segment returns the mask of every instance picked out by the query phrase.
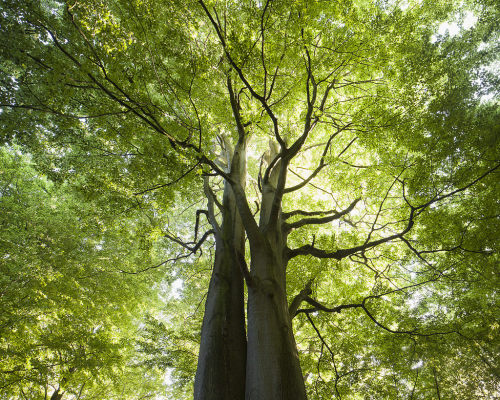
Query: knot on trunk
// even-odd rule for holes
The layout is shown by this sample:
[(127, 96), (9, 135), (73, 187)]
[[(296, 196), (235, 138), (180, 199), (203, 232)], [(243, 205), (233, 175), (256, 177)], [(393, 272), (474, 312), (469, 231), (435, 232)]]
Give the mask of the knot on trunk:
[(270, 297), (274, 297), (276, 289), (277, 283), (274, 279), (261, 279), (263, 280), (258, 280), (257, 283), (256, 288), (267, 296)]

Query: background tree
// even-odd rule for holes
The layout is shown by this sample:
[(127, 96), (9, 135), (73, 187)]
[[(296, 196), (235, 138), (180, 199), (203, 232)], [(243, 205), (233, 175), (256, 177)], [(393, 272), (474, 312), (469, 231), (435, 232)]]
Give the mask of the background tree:
[[(498, 338), (495, 320), (498, 254), (498, 136), (497, 69), (498, 5), (486, 2), (453, 6), (434, 2), (410, 4), (347, 2), (177, 2), (173, 4), (123, 2), (35, 3), (27, 6), (5, 1), (3, 33), (14, 39), (15, 47), (3, 47), (2, 116), (7, 141), (14, 137), (33, 153), (38, 165), (59, 179), (71, 181), (99, 204), (100, 212), (128, 211), (131, 202), (151, 210), (152, 230), (187, 251), (160, 263), (134, 261), (121, 271), (126, 274), (165, 269), (170, 279), (202, 275), (207, 263), (214, 263), (206, 302), (194, 398), (273, 398), (338, 397), (425, 397), (497, 396), (498, 374), (493, 357)], [(459, 33), (439, 35), (441, 23), (455, 21)], [(243, 278), (247, 289), (247, 332), (245, 336)], [(461, 362), (462, 353), (472, 356), (474, 367)], [(185, 300), (202, 285), (192, 283)], [(206, 255), (215, 243), (214, 260)], [(203, 193), (206, 209), (198, 208)]]
[(116, 268), (134, 262), (135, 257), (154, 260), (156, 256), (153, 243), (140, 249), (135, 237), (146, 217), (142, 212), (136, 212), (134, 220), (124, 221), (109, 215), (103, 218), (97, 214), (91, 202), (82, 201), (82, 195), (66, 184), (57, 185), (34, 169), (33, 164), (17, 147), (2, 147), (0, 151), (1, 222), (2, 228), (0, 239), (2, 254), (0, 265), (2, 275), (0, 283), (2, 304), (0, 315), (0, 352), (2, 361), (0, 372), (0, 392), (3, 398), (40, 399), (48, 396), (52, 399), (71, 398), (136, 398), (153, 393), (162, 387), (157, 375), (150, 376), (138, 367), (139, 361), (134, 350), (138, 322), (143, 318), (144, 310), (151, 310), (155, 303), (156, 292), (149, 288), (154, 285), (153, 275), (144, 276), (140, 280), (119, 272)]

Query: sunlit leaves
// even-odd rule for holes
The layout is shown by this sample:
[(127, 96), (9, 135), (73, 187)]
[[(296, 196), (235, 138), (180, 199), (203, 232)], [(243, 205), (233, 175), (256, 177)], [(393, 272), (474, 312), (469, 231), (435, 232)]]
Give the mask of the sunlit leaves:
[(132, 344), (134, 320), (140, 318), (144, 306), (154, 304), (149, 281), (118, 273), (128, 264), (151, 263), (157, 260), (153, 252), (149, 255), (152, 244), (132, 250), (129, 237), (138, 231), (128, 224), (124, 231), (116, 219), (106, 220), (92, 214), (90, 203), (80, 203), (81, 197), (66, 185), (55, 184), (35, 170), (28, 157), (22, 154), (18, 147), (2, 147), (1, 152), (1, 197), (2, 233), (0, 240), (2, 252), (0, 285), (2, 296), (2, 309), (0, 316), (2, 367), (2, 393), (8, 398), (21, 390), (29, 391), (34, 398), (45, 390), (51, 391), (61, 387), (70, 393), (76, 394), (81, 390), (90, 395), (95, 388), (109, 387), (110, 392), (124, 385), (111, 383), (119, 376), (135, 374), (132, 364)]
[[(433, 398), (438, 388), (443, 398), (489, 397), (499, 380), (493, 357), (499, 329), (496, 323), (499, 213), (497, 171), (437, 203), (428, 203), (475, 181), (498, 163), (499, 139), (498, 110), (498, 6), (488, 1), (453, 4), (449, 2), (339, 1), (206, 1), (207, 6), (221, 29), (216, 33), (197, 1), (85, 1), (72, 4), (3, 1), (1, 88), (2, 142), (21, 144), (30, 161), (12, 146), (3, 151), (2, 194), (2, 287), (6, 288), (1, 328), (17, 326), (3, 346), (10, 368), (42, 371), (23, 378), (31, 390), (44, 385), (40, 377), (78, 382), (103, 374), (117, 381), (131, 341), (130, 319), (137, 319), (152, 286), (165, 298), (165, 311), (146, 321), (134, 360), (139, 365), (170, 370), (176, 398), (187, 394), (194, 368), (198, 328), (213, 255), (210, 239), (197, 254), (189, 255), (166, 238), (167, 233), (190, 243), (196, 210), (205, 206), (201, 175), (211, 173), (209, 166), (198, 164), (201, 154), (219, 163), (221, 136), (237, 139), (236, 125), (229, 102), (227, 80), (231, 79), (248, 137), (248, 180), (246, 192), (253, 213), (259, 209), (258, 177), (262, 155), (270, 148), (275, 126), (261, 99), (267, 101), (277, 121), (277, 129), (288, 146), (302, 134), (314, 84), (319, 98), (311, 113), (315, 123), (302, 150), (290, 164), (287, 187), (295, 186), (316, 169), (326, 144), (332, 137), (321, 172), (300, 191), (284, 196), (283, 211), (344, 210), (356, 197), (361, 199), (350, 213), (328, 224), (304, 226), (289, 233), (289, 248), (312, 244), (331, 253), (396, 234), (395, 239), (340, 260), (295, 257), (287, 267), (287, 287), (290, 300), (312, 280), (312, 296), (332, 307), (367, 300), (366, 307), (383, 328), (358, 307), (333, 314), (309, 314), (326, 342), (322, 342), (303, 312), (296, 317), (294, 325), (310, 398)], [(50, 367), (57, 352), (80, 372)], [(414, 215), (414, 226), (400, 240), (412, 210), (422, 210)], [(220, 196), (223, 180), (214, 176), (211, 188)], [(104, 361), (88, 356), (87, 348), (103, 354)], [(167, 294), (176, 281), (180, 288), (173, 297)], [(410, 333), (432, 334), (453, 331), (450, 335), (419, 336)], [(199, 234), (210, 228), (202, 217)], [(146, 270), (137, 280), (127, 274)], [(474, 24), (464, 21), (469, 14), (477, 17)], [(456, 20), (458, 32), (445, 28)]]

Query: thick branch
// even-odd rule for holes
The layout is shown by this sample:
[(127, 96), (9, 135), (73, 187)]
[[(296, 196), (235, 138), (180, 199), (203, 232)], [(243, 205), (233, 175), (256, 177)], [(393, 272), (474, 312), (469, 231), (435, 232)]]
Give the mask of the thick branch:
[(209, 178), (204, 176), (204, 191), (207, 198), (207, 202), (208, 216), (209, 221), (218, 236), (220, 232), (220, 227), (216, 220), (215, 213), (214, 204), (217, 204), (220, 209), (222, 209), (222, 207), (216, 198), (215, 194), (214, 194), (209, 185)]
[(242, 186), (238, 182), (234, 182), (231, 187), (232, 187), (235, 198), (236, 205), (241, 218), (242, 222), (251, 244), (259, 245), (263, 239), (259, 228), (248, 203), (247, 198)]
[(332, 214), (337, 212), (336, 210), (318, 211), (312, 211), (298, 210), (294, 210), (290, 212), (283, 213), (282, 216), (285, 220), (297, 215), (310, 216), (315, 216)]
[(276, 190), (274, 196), (268, 223), (271, 227), (276, 223), (277, 223), (281, 209), (283, 195), (286, 182), (286, 178), (288, 165), (288, 159), (282, 158), (281, 163)]
[(324, 250), (315, 248), (313, 245), (305, 245), (295, 249), (288, 249), (288, 255), (289, 259), (301, 255), (311, 255), (318, 258), (330, 258), (339, 260), (356, 253), (364, 251), (390, 241), (397, 239), (399, 239), (409, 231), (410, 231), (414, 224), (414, 209), (412, 209), (410, 215), (406, 228), (402, 232), (383, 238), (365, 243), (361, 245), (346, 249), (340, 249), (333, 252), (329, 252)]
[(345, 215), (351, 212), (360, 200), (360, 198), (357, 198), (345, 209), (339, 212), (333, 210), (327, 213), (334, 213), (331, 215), (320, 218), (305, 218), (298, 221), (292, 223), (288, 223), (284, 224), (284, 230), (288, 231), (299, 228), (305, 225), (318, 224), (322, 224), (327, 223), (340, 218)]
[(209, 214), (207, 210), (197, 210), (196, 212), (195, 227), (194, 240), (197, 241), (198, 230), (199, 228), (199, 223), (200, 215), (203, 214), (209, 219)]
[(235, 94), (233, 89), (231, 80), (229, 76), (228, 76), (227, 80), (227, 84), (230, 100), (231, 106), (233, 113), (234, 119), (235, 119), (239, 136), (240, 139), (244, 137), (245, 133), (244, 126), (241, 119), (239, 102)]
[(205, 241), (211, 234), (215, 234), (215, 230), (211, 229), (203, 234), (203, 235), (200, 239), (194, 246), (190, 246), (190, 244), (194, 244), (192, 242), (188, 243), (186, 243), (170, 234), (165, 234), (165, 237), (180, 245), (188, 250), (193, 254), (196, 253), (201, 246)]
[(289, 313), (291, 319), (295, 316), (300, 305), (305, 299), (307, 297), (312, 293), (311, 285), (313, 280), (310, 280), (306, 285), (304, 289), (300, 291), (300, 293), (295, 296), (290, 304), (289, 309)]
[(272, 172), (275, 166), (280, 160), (283, 156), (283, 154), (280, 150), (275, 156), (268, 165), (264, 174), (262, 181), (264, 184), (268, 182)]
[(244, 254), (236, 250), (235, 251), (235, 255), (238, 266), (239, 266), (246, 283), (248, 287), (253, 288), (255, 287), (255, 284), (252, 278), (247, 264), (245, 258)]
[(300, 313), (304, 313), (308, 314), (312, 312), (321, 311), (333, 313), (340, 313), (343, 309), (357, 308), (361, 308), (364, 306), (360, 303), (346, 304), (331, 308), (326, 307), (317, 301), (308, 296), (303, 299), (306, 301), (314, 307), (314, 308), (305, 309), (301, 309), (297, 310), (294, 316)]

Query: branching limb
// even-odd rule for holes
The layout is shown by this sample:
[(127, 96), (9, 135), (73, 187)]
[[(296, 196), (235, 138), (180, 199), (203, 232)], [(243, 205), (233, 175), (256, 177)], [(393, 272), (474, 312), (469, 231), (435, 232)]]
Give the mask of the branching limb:
[(316, 211), (294, 210), (290, 212), (288, 212), (282, 213), (282, 216), (285, 220), (297, 215), (308, 216), (316, 216), (332, 214), (337, 213), (337, 210), (317, 211)]
[(414, 225), (416, 216), (420, 214), (431, 205), (466, 190), (499, 168), (500, 164), (497, 164), (477, 178), (472, 181), (468, 184), (447, 194), (438, 196), (423, 204), (418, 206), (411, 206), (407, 200), (407, 203), (410, 208), (410, 213), (408, 218), (406, 221), (406, 227), (400, 232), (386, 237), (371, 241), (366, 241), (361, 245), (345, 249), (341, 249), (331, 252), (316, 248), (312, 245), (305, 245), (295, 249), (288, 249), (288, 255), (289, 259), (301, 255), (311, 255), (320, 258), (328, 258), (340, 260), (346, 257), (375, 247), (381, 244), (396, 240), (402, 240), (403, 236), (411, 230)]
[(169, 263), (174, 263), (178, 261), (189, 257), (194, 254), (199, 250), (201, 246), (206, 240), (210, 235), (215, 234), (215, 231), (213, 229), (206, 232), (198, 242), (193, 246), (189, 246), (189, 244), (185, 243), (169, 234), (166, 234), (165, 236), (176, 243), (189, 250), (189, 253), (177, 255), (177, 256), (166, 260), (158, 264), (136, 271), (118, 270), (118, 272), (126, 274), (130, 274), (134, 275), (149, 271), (149, 270), (156, 269), (160, 267)]
[(214, 203), (222, 210), (222, 206), (211, 189), (209, 183), (209, 178), (204, 176), (204, 191), (207, 198), (207, 202), (208, 216), (209, 221), (216, 233), (216, 235), (220, 234), (220, 227), (216, 219), (215, 214)]
[(387, 237), (365, 243), (365, 244), (345, 249), (340, 249), (333, 252), (329, 252), (324, 250), (315, 248), (313, 245), (305, 245), (295, 249), (288, 249), (288, 255), (289, 259), (301, 255), (311, 255), (318, 258), (328, 258), (340, 260), (351, 255), (368, 250), (379, 245), (396, 239), (400, 239), (403, 235), (410, 231), (414, 224), (414, 210), (412, 209), (410, 213), (410, 217), (404, 230), (399, 233), (391, 235)]
[(247, 264), (245, 258), (244, 254), (236, 250), (235, 251), (235, 255), (238, 266), (239, 266), (246, 283), (248, 287), (253, 288), (255, 287), (255, 283), (252, 278)]
[[(306, 63), (307, 77), (306, 82), (307, 104), (307, 108), (304, 123), (304, 127), (302, 135), (286, 150), (286, 154), (283, 155), (288, 161), (294, 158), (301, 149), (311, 131), (319, 120), (319, 117), (312, 118), (317, 95), (317, 83), (316, 83), (312, 72), (310, 55), (307, 47), (304, 47), (307, 58)], [(310, 90), (312, 85), (312, 91)]]
[(364, 306), (360, 303), (346, 304), (338, 306), (331, 308), (327, 307), (315, 300), (308, 296), (303, 299), (315, 308), (302, 309), (298, 309), (295, 314), (296, 316), (300, 313), (304, 313), (308, 314), (312, 312), (322, 311), (332, 313), (340, 313), (343, 309), (357, 308), (361, 308)]
[(447, 194), (435, 197), (427, 202), (414, 208), (417, 210), (417, 214), (419, 214), (428, 207), (433, 204), (450, 197), (456, 194), (464, 191), (471, 187), (492, 173), (500, 167), (500, 163), (499, 163), (468, 184), (451, 192)]
[(199, 223), (200, 215), (203, 214), (209, 219), (209, 215), (208, 210), (197, 210), (196, 212), (195, 229), (194, 237), (195, 243), (197, 240), (198, 231), (199, 227)]
[(418, 283), (387, 291), (377, 295), (370, 295), (363, 299), (362, 304), (366, 304), (367, 301), (371, 299), (376, 299), (396, 293), (402, 292), (407, 290), (416, 288), (438, 280), (442, 277), (444, 273), (440, 272), (436, 274), (431, 278), (425, 281)]
[(242, 222), (251, 244), (260, 245), (262, 242), (263, 238), (253, 214), (250, 208), (245, 192), (243, 188), (239, 182), (234, 182), (231, 187), (232, 187), (235, 198), (236, 205), (241, 218)]
[(119, 268), (117, 272), (125, 274), (134, 275), (135, 275), (146, 272), (150, 270), (156, 269), (170, 263), (174, 263), (189, 257), (194, 253), (190, 252), (189, 253), (180, 255), (177, 256), (166, 260), (162, 262), (155, 265), (144, 268), (140, 270), (134, 271), (129, 271), (120, 269)]
[(409, 400), (413, 400), (413, 397), (416, 386), (418, 381), (419, 373), (420, 368), (416, 368), (416, 372), (415, 381), (414, 381), (412, 389)]
[(374, 220), (372, 224), (369, 232), (366, 239), (365, 240), (365, 244), (369, 242), (371, 238), (373, 233), (377, 230), (382, 229), (380, 228), (376, 228), (377, 223), (379, 218), (382, 213), (384, 204), (389, 196), (390, 193), (395, 184), (398, 182), (400, 177), (406, 169), (406, 168), (407, 167), (403, 168), (399, 174), (393, 181), (387, 190), (385, 195), (380, 204)]
[(317, 224), (324, 224), (336, 220), (349, 213), (353, 210), (356, 205), (361, 199), (357, 198), (345, 209), (339, 212), (333, 210), (326, 213), (333, 214), (331, 215), (319, 218), (313, 218), (315, 217), (301, 219), (301, 220), (291, 223), (285, 223), (283, 228), (287, 231), (299, 228), (306, 225)]
[(437, 376), (436, 369), (437, 368), (433, 367), (433, 374), (435, 383), (436, 391), (437, 396), (438, 400), (441, 400), (441, 398), (440, 394), (438, 381)]
[(312, 278), (306, 285), (300, 292), (300, 293), (295, 296), (289, 306), (289, 313), (291, 319), (295, 316), (300, 305), (305, 299), (308, 295), (309, 296), (312, 292), (311, 286), (313, 281)]
[(358, 138), (359, 137), (354, 137), (344, 148), (338, 155), (337, 158), (340, 158), (351, 146)]
[(340, 399), (340, 394), (338, 391), (337, 387), (337, 383), (340, 377), (339, 373), (338, 372), (335, 360), (334, 354), (330, 347), (327, 343), (314, 323), (310, 315), (306, 313), (306, 316), (308, 320), (318, 336), (322, 343), (328, 350), (331, 356), (332, 362), (334, 369), (336, 382), (335, 383), (335, 387), (337, 395)]
[(231, 106), (233, 113), (234, 118), (236, 122), (238, 133), (240, 139), (244, 138), (245, 132), (244, 125), (241, 118), (240, 109), (240, 105), (237, 97), (233, 89), (231, 79), (229, 75), (227, 78), (227, 86), (229, 94)]
[[(333, 79), (327, 86), (320, 101), (320, 105), (317, 108), (318, 114), (314, 116), (314, 111), (318, 95), (318, 88), (320, 84), (328, 80), (338, 69), (335, 69), (329, 73), (327, 77), (317, 82), (314, 76), (311, 58), (308, 48), (304, 44), (304, 49), (306, 60), (306, 69), (307, 75), (306, 82), (307, 108), (304, 123), (304, 129), (302, 134), (287, 150), (284, 156), (289, 160), (295, 157), (304, 144), (309, 134), (320, 120), (320, 116), (325, 111), (325, 107), (331, 90), (335, 88), (336, 79)], [(342, 127), (338, 127), (339, 130), (330, 138), (321, 159), (320, 164), (324, 161), (324, 156), (325, 156), (331, 141), (337, 134), (351, 126), (352, 122)], [(291, 188), (288, 190), (290, 191), (297, 190)]]
[(286, 182), (286, 178), (288, 165), (288, 159), (282, 158), (281, 161), (281, 166), (279, 172), (278, 181), (271, 208), (268, 224), (272, 226), (277, 223), (281, 209), (283, 195)]
[[(277, 157), (281, 158), (281, 168), (269, 220), (271, 224), (276, 221), (281, 205), (283, 195), (285, 191), (286, 177), (287, 169), (290, 162), (298, 153), (301, 149), (311, 131), (319, 120), (319, 117), (312, 118), (314, 107), (316, 101), (318, 85), (315, 80), (312, 70), (311, 59), (307, 46), (303, 45), (306, 56), (306, 67), (307, 75), (306, 82), (307, 104), (307, 108), (304, 125), (304, 129), (302, 134), (288, 149), (284, 142), (279, 142), (280, 146), (280, 152)], [(324, 153), (325, 155), (333, 137), (329, 140)], [(319, 163), (324, 163), (324, 156)], [(316, 173), (316, 175), (323, 167), (322, 165)], [(302, 29), (302, 35), (304, 33)]]
[(263, 177), (262, 180), (263, 183), (268, 183), (273, 169), (283, 156), (283, 151), (279, 151), (269, 163), (267, 167)]
[[(37, 24), (49, 34), (56, 48), (89, 78), (90, 82), (106, 95), (110, 99), (125, 109), (124, 111), (130, 112), (140, 119), (149, 127), (156, 132), (166, 137), (174, 149), (182, 148), (186, 150), (191, 150), (195, 152), (195, 156), (199, 163), (206, 164), (214, 171), (228, 181), (232, 181), (229, 176), (202, 152), (201, 148), (194, 144), (182, 141), (173, 136), (163, 127), (149, 108), (134, 98), (111, 78), (101, 60), (97, 59), (95, 63), (104, 77), (103, 80), (89, 71), (84, 71), (81, 62), (66, 49), (53, 31), (41, 23)], [(88, 43), (92, 51), (95, 52), (90, 43)]]
[[(282, 63), (287, 51), (287, 39), (288, 31), (289, 30), (285, 31), (285, 36), (283, 41), (284, 43), (284, 48), (279, 61), (276, 66), (271, 82), (268, 93), (266, 97), (266, 101), (270, 99), (275, 85), (276, 80), (278, 76), (279, 69)], [(271, 103), (270, 106), (277, 104), (276, 101), (275, 103)], [(289, 90), (285, 95), (285, 97), (289, 94)]]
[[(266, 24), (267, 20), (265, 18), (266, 12), (269, 7), (271, 0), (267, 0), (261, 15), (260, 26), (261, 48), (261, 61), (264, 74), (264, 81), (263, 94), (264, 98), (268, 99), (267, 92), (267, 85), (268, 73), (265, 60), (265, 32)], [(269, 15), (268, 17), (267, 19), (269, 19)]]
[(159, 184), (155, 185), (152, 187), (144, 190), (140, 192), (134, 193), (135, 196), (141, 195), (146, 193), (152, 191), (162, 188), (174, 185), (180, 181), (195, 169), (200, 163), (198, 161), (194, 166), (190, 168), (179, 177), (172, 181), (164, 184)]
[(203, 235), (200, 239), (194, 246), (189, 246), (193, 244), (193, 242), (186, 243), (183, 241), (179, 239), (168, 233), (165, 234), (165, 237), (180, 245), (191, 252), (193, 254), (197, 252), (200, 248), (201, 246), (210, 235), (215, 234), (215, 230), (211, 229), (203, 234)]
[(286, 146), (279, 133), (278, 121), (277, 118), (271, 109), (265, 97), (258, 94), (243, 73), (242, 69), (237, 64), (229, 51), (226, 41), (219, 24), (213, 17), (203, 0), (199, 0), (199, 5), (200, 4), (215, 30), (223, 49), (225, 55), (230, 64), (236, 71), (240, 79), (253, 97), (260, 102), (266, 112), (270, 118), (273, 124), (274, 132), (275, 137), (281, 147), (285, 148)]
[(316, 169), (312, 172), (310, 176), (305, 179), (300, 183), (292, 187), (284, 189), (284, 193), (289, 193), (300, 189), (306, 185), (327, 165), (325, 162), (325, 157), (327, 154), (333, 139), (350, 125), (349, 123), (342, 128), (337, 130), (334, 134), (329, 137), (328, 141), (327, 141), (318, 165)]
[(407, 334), (413, 336), (419, 336), (426, 337), (438, 335), (443, 335), (455, 333), (460, 335), (460, 332), (453, 330), (442, 332), (423, 333), (417, 332), (417, 328), (410, 330), (394, 330), (389, 328), (378, 321), (368, 309), (366, 303), (371, 299), (379, 298), (384, 296), (420, 286), (438, 280), (442, 274), (423, 282), (390, 291), (377, 295), (368, 296), (363, 299), (361, 303), (346, 304), (331, 308), (325, 306), (316, 300), (312, 299), (308, 295), (305, 299), (308, 303), (314, 306), (314, 308), (296, 310), (296, 315), (300, 313), (304, 313), (307, 315), (312, 312), (323, 311), (333, 313), (340, 313), (343, 309), (357, 308), (361, 308), (374, 323), (381, 328), (391, 333), (400, 334)]
[[(446, 331), (442, 332), (422, 333), (417, 332), (417, 328), (410, 330), (394, 330), (389, 328), (378, 321), (371, 313), (366, 306), (366, 301), (372, 298), (376, 298), (381, 296), (369, 296), (363, 300), (361, 307), (366, 314), (376, 325), (385, 330), (391, 333), (402, 334), (407, 334), (413, 336), (418, 336), (427, 337), (439, 335), (445, 335), (454, 333), (461, 334), (455, 330)], [(394, 291), (395, 292), (403, 289), (399, 289)], [(416, 286), (418, 285), (413, 285)]]

